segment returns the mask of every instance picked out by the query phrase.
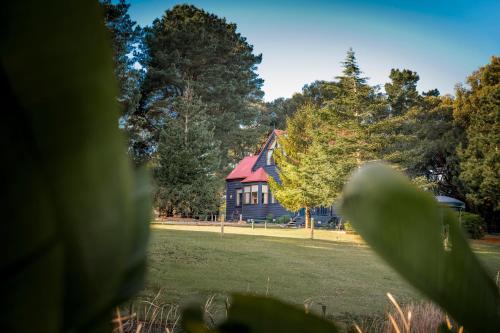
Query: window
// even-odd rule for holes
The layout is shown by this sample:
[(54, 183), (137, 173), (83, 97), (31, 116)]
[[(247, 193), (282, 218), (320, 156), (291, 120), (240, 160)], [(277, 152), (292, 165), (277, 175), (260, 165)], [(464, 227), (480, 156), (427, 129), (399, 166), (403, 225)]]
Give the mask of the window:
[(252, 185), (251, 188), (251, 204), (257, 205), (258, 203), (258, 185)]
[(275, 204), (277, 202), (275, 198), (275, 196), (270, 193), (269, 196), (270, 194), (270, 200), (271, 204)]
[(244, 204), (250, 204), (250, 197), (251, 187), (249, 186), (245, 186), (244, 189)]
[(236, 192), (236, 206), (241, 206), (243, 193), (242, 189), (238, 189)]
[(267, 165), (272, 165), (274, 161), (273, 160), (272, 156), (273, 154), (273, 150), (269, 149), (267, 152), (266, 166)]
[(262, 185), (261, 188), (262, 195), (261, 199), (261, 203), (265, 205), (269, 204), (268, 203), (268, 198), (269, 200), (268, 193), (268, 185)]
[(268, 151), (267, 149), (266, 161), (266, 165), (273, 165), (274, 163), (273, 155), (274, 149), (276, 145), (276, 140), (274, 140), (269, 146)]

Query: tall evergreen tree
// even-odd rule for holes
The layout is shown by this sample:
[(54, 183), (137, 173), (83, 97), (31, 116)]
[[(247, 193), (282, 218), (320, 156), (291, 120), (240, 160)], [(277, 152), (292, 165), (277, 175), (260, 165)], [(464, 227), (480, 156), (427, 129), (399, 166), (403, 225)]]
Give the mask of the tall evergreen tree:
[(340, 80), (349, 81), (353, 84), (353, 89), (356, 89), (356, 85), (357, 86), (365, 85), (368, 78), (362, 76), (362, 72), (357, 62), (357, 59), (354, 51), (351, 47), (347, 52), (345, 60), (341, 62), (343, 69), (343, 76), (336, 77)]
[(166, 117), (161, 131), (158, 152), (154, 161), (154, 173), (157, 187), (155, 197), (156, 204), (162, 213), (168, 215), (179, 214), (183, 216), (197, 217), (217, 211), (219, 181), (215, 174), (218, 164), (218, 155), (216, 151), (217, 142), (214, 138), (214, 127), (211, 123), (206, 113), (207, 109), (205, 104), (195, 96), (192, 90), (186, 89), (183, 95), (175, 99), (170, 110), (170, 116)]
[(378, 117), (380, 113), (384, 112), (386, 108), (382, 94), (378, 91), (378, 87), (373, 87), (367, 84), (367, 78), (362, 76), (362, 72), (358, 64), (354, 51), (350, 48), (347, 52), (346, 59), (341, 63), (343, 67), (342, 75), (337, 77), (338, 82), (330, 86), (333, 98), (324, 103), (328, 108), (332, 109), (336, 112), (356, 117), (360, 123), (367, 123), (371, 122)]
[(130, 5), (125, 0), (121, 0), (113, 4), (111, 0), (101, 0), (100, 5), (102, 9), (106, 27), (110, 36), (114, 62), (115, 66), (115, 74), (119, 84), (120, 92), (118, 99), (122, 107), (122, 114), (127, 115), (133, 114), (136, 110), (140, 99), (140, 82), (142, 74), (140, 70), (134, 67), (134, 63), (138, 61), (136, 49), (137, 45), (140, 45), (141, 30), (131, 18), (128, 13)]
[(470, 76), (467, 81), (471, 89), (462, 88), (457, 91), (457, 101), (455, 105), (454, 115), (456, 120), (465, 130), (466, 137), (463, 147), (459, 148), (460, 164), (461, 172), (460, 177), (466, 188), (467, 201), (479, 212), (485, 217), (490, 224), (498, 220), (500, 215), (500, 159), (500, 58), (493, 56), (489, 64), (481, 68)]
[(391, 82), (385, 84), (385, 89), (390, 107), (391, 111), (391, 115), (395, 116), (402, 115), (412, 107), (418, 104), (419, 100), (419, 94), (416, 88), (419, 77), (417, 73), (407, 69), (400, 70), (398, 69), (391, 69), (390, 76)]
[(130, 5), (123, 0), (114, 3), (110, 0), (99, 0), (105, 23), (111, 42), (113, 52), (114, 68), (115, 75), (119, 86), (119, 93), (117, 97), (121, 107), (119, 123), (118, 126), (126, 131), (129, 143), (128, 148), (129, 153), (136, 164), (141, 164), (146, 158), (145, 149), (148, 145), (149, 138), (147, 134), (144, 130), (144, 120), (136, 116), (141, 96), (141, 83), (144, 76), (144, 72), (140, 67), (136, 67), (135, 64), (141, 62), (143, 57), (142, 29), (131, 19), (128, 13)]
[[(255, 104), (262, 96), (261, 88), (263, 81), (256, 72), (256, 67), (261, 61), (261, 55), (254, 55), (252, 46), (237, 31), (237, 25), (190, 5), (177, 5), (166, 11), (162, 18), (154, 21), (151, 27), (146, 29), (145, 43), (149, 54), (146, 65), (147, 73), (143, 87), (144, 95), (141, 104), (142, 115), (148, 125), (151, 138), (151, 145), (155, 144), (157, 129), (168, 109), (153, 108), (157, 101), (167, 101), (183, 94), (188, 85), (207, 107), (207, 112), (215, 126), (214, 136), (219, 139), (218, 151), (221, 156), (219, 170), (223, 170), (231, 163), (242, 157), (241, 144), (248, 148), (253, 147), (259, 138), (254, 135), (260, 109)], [(240, 143), (233, 140), (237, 135), (241, 138)]]
[(381, 94), (377, 93), (377, 88), (367, 84), (367, 78), (362, 76), (362, 72), (358, 64), (353, 49), (348, 49), (345, 61), (341, 62), (343, 68), (342, 75), (337, 77), (338, 81), (330, 83), (327, 88), (330, 94), (322, 94), (326, 97), (315, 121), (316, 127), (314, 133), (312, 146), (310, 150), (310, 161), (315, 167), (315, 176), (317, 180), (315, 190), (322, 193), (322, 200), (321, 205), (328, 206), (333, 204), (337, 199), (351, 172), (364, 161), (371, 159), (372, 155), (372, 149), (367, 139), (367, 125), (373, 121), (376, 114), (380, 113), (385, 107)]

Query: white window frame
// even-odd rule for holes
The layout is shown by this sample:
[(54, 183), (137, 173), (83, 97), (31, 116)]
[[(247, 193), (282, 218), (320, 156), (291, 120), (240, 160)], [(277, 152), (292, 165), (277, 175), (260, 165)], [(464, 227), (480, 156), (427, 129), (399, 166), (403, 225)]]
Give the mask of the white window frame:
[(273, 155), (274, 149), (276, 145), (277, 142), (276, 139), (269, 145), (269, 147), (266, 154), (266, 165), (274, 165)]
[(241, 202), (243, 198), (243, 196), (240, 197), (240, 193), (242, 196), (243, 190), (241, 189), (237, 189), (236, 192), (236, 205), (237, 207), (241, 206), (242, 202)]
[(251, 202), (250, 203), (254, 205), (258, 205), (259, 201), (258, 188), (260, 186), (256, 185), (252, 185), (251, 188), (251, 194), (250, 198)]
[(250, 204), (251, 188), (251, 186), (245, 186), (244, 188), (244, 192), (243, 203), (246, 204)]
[(261, 202), (263, 205), (267, 205), (269, 202), (269, 196), (268, 185), (266, 184), (262, 184), (261, 187), (261, 194), (262, 192)]

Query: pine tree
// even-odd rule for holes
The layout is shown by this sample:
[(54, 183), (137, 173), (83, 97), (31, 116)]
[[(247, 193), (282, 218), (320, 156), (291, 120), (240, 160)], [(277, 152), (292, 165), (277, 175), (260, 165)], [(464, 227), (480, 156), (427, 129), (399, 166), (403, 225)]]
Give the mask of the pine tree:
[(347, 52), (346, 59), (341, 63), (343, 67), (343, 75), (335, 77), (338, 81), (336, 84), (330, 85), (332, 99), (324, 101), (324, 105), (336, 112), (356, 117), (360, 123), (369, 123), (379, 116), (380, 113), (385, 111), (386, 107), (382, 95), (378, 90), (378, 87), (372, 87), (366, 83), (368, 78), (362, 76), (362, 72), (358, 64), (354, 51), (350, 48)]
[(167, 109), (155, 108), (155, 103), (162, 100), (166, 105), (171, 99), (183, 95), (188, 85), (206, 105), (206, 112), (213, 122), (215, 129), (214, 136), (219, 139), (219, 146), (217, 150), (220, 156), (219, 171), (224, 172), (231, 162), (236, 162), (245, 153), (255, 145), (259, 138), (255, 133), (260, 110), (256, 102), (260, 100), (263, 94), (261, 88), (263, 81), (256, 72), (256, 67), (261, 61), (261, 55), (254, 55), (252, 46), (238, 33), (236, 24), (229, 23), (224, 19), (191, 5), (177, 5), (166, 11), (162, 18), (154, 21), (151, 27), (146, 29), (145, 42), (149, 55), (146, 64), (147, 72), (143, 87), (143, 95), (140, 112), (145, 121), (153, 152), (157, 136), (157, 124), (161, 123)]
[(206, 114), (206, 106), (188, 87), (182, 96), (176, 98), (161, 131), (158, 153), (155, 159), (154, 171), (157, 188), (155, 198), (156, 203), (162, 213), (168, 215), (179, 214), (184, 216), (199, 217), (217, 211), (218, 195), (217, 189), (221, 186), (215, 174), (218, 164), (216, 148), (217, 143), (214, 138), (214, 128)]
[(419, 77), (417, 73), (407, 69), (400, 70), (398, 69), (391, 69), (390, 76), (391, 82), (385, 84), (385, 90), (387, 94), (388, 100), (391, 110), (391, 115), (395, 116), (402, 115), (412, 107), (419, 103), (419, 95), (416, 88)]
[(343, 75), (336, 78), (340, 80), (351, 81), (356, 84), (352, 86), (354, 90), (358, 86), (365, 85), (368, 78), (361, 76), (363, 72), (361, 70), (357, 62), (356, 58), (355, 53), (351, 47), (347, 52), (345, 60), (341, 62), (343, 69)]
[(139, 165), (146, 161), (150, 151), (145, 149), (149, 146), (148, 141), (150, 138), (144, 130), (145, 126), (144, 120), (136, 115), (141, 97), (141, 85), (144, 75), (143, 69), (134, 67), (136, 63), (140, 62), (143, 54), (142, 49), (142, 30), (130, 17), (128, 13), (130, 5), (123, 0), (114, 3), (110, 0), (100, 0), (99, 3), (102, 9), (104, 18), (104, 22), (111, 40), (111, 46), (113, 51), (114, 69), (115, 74), (119, 87), (118, 101), (121, 107), (120, 119), (118, 124), (120, 128), (125, 130), (128, 138), (128, 151), (135, 163)]
[(125, 0), (121, 0), (116, 3), (112, 3), (111, 0), (101, 0), (100, 5), (103, 11), (105, 24), (109, 34), (113, 51), (113, 57), (115, 68), (115, 73), (120, 89), (120, 93), (118, 99), (122, 107), (122, 114), (128, 116), (134, 113), (137, 109), (140, 98), (140, 83), (142, 74), (140, 70), (134, 67), (134, 63), (138, 60), (135, 50), (137, 44), (140, 44), (141, 30), (131, 18), (128, 13), (130, 5)]

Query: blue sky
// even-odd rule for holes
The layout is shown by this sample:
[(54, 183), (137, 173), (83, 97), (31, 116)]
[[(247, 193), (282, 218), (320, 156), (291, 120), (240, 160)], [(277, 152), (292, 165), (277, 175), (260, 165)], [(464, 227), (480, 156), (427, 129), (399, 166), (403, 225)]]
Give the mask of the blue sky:
[(424, 91), (438, 87), (442, 94), (453, 93), (455, 84), (465, 81), (466, 76), (479, 67), (489, 62), (491, 55), (500, 55), (500, 1), (484, 0), (469, 1), (455, 0), (414, 1), (396, 0), (372, 1), (328, 1), (312, 0), (304, 1), (258, 0), (254, 1), (220, 0), (181, 1), (155, 0), (131, 0), (130, 16), (142, 26), (149, 25), (154, 19), (163, 15), (164, 11), (179, 3), (189, 3), (195, 5), (237, 24), (239, 32), (254, 46), (255, 53), (263, 53), (263, 60), (257, 71), (264, 80), (265, 101), (280, 97), (289, 97), (295, 92), (300, 91), (304, 84), (320, 79), (331, 80), (342, 71), (340, 63), (344, 58), (346, 51), (351, 46), (355, 51), (361, 68), (372, 84), (382, 84), (386, 82), (391, 68), (405, 68), (417, 71), (420, 76), (419, 90)]

